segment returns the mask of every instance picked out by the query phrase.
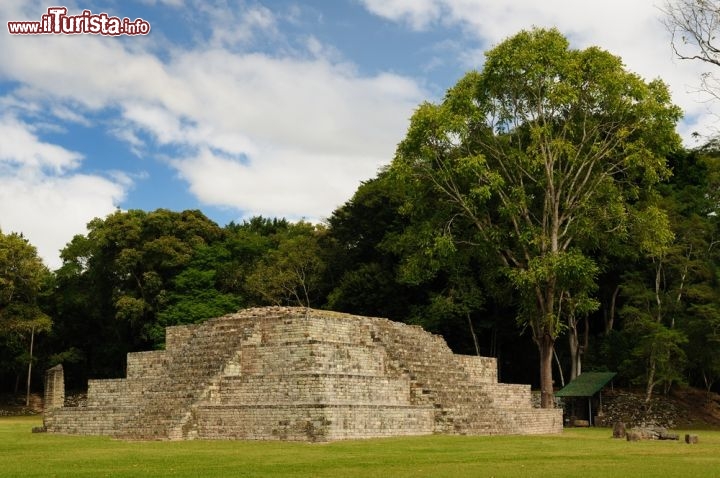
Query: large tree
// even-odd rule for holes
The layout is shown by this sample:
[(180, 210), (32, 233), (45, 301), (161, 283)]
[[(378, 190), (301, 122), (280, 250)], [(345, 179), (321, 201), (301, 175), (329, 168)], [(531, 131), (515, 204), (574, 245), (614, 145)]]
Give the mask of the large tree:
[(420, 229), (418, 256), (428, 258), (450, 254), (460, 245), (473, 245), (495, 256), (497, 266), (518, 300), (520, 322), (530, 329), (539, 352), (540, 383), (544, 408), (553, 405), (552, 359), (555, 341), (571, 320), (598, 307), (593, 296), (598, 268), (587, 252), (601, 247), (609, 234), (618, 239), (628, 235), (628, 224), (644, 211), (637, 208), (646, 189), (668, 175), (664, 156), (680, 144), (674, 128), (681, 111), (671, 104), (667, 87), (659, 80), (648, 82), (625, 70), (621, 59), (595, 47), (575, 51), (557, 30), (535, 29), (518, 33), (487, 52), (483, 71), (467, 73), (447, 94), (442, 104), (422, 103), (413, 116), (406, 138), (400, 143), (391, 170), (407, 184), (408, 202), (403, 208), (416, 221), (432, 225)]
[(57, 273), (57, 289), (53, 297), (57, 329), (54, 347), (59, 352), (78, 350), (85, 363), (78, 363), (78, 373), (89, 373), (95, 377), (106, 377), (119, 374), (123, 358), (127, 352), (150, 347), (161, 347), (164, 341), (164, 326), (179, 323), (191, 323), (237, 309), (238, 302), (223, 289), (201, 291), (204, 287), (212, 288), (220, 279), (217, 274), (224, 252), (218, 245), (223, 240), (223, 230), (198, 211), (172, 211), (160, 209), (149, 212), (139, 210), (119, 211), (104, 218), (97, 218), (89, 222), (87, 235), (76, 235), (62, 252), (63, 266)]
[(21, 354), (21, 360), (27, 371), (26, 405), (28, 406), (32, 371), (34, 342), (36, 334), (49, 331), (52, 324), (50, 317), (41, 310), (38, 300), (43, 290), (47, 290), (52, 275), (37, 254), (37, 250), (23, 237), (17, 233), (3, 234), (0, 230), (0, 339), (11, 339), (24, 344), (28, 353)]
[(319, 305), (322, 287), (322, 277), (325, 267), (325, 263), (321, 255), (321, 239), (326, 233), (325, 228), (301, 221), (291, 226), (282, 234), (276, 234), (275, 238), (279, 241), (277, 248), (268, 251), (255, 265), (254, 271), (247, 277), (247, 287), (259, 297), (261, 302), (277, 305), (293, 305), (308, 307)]

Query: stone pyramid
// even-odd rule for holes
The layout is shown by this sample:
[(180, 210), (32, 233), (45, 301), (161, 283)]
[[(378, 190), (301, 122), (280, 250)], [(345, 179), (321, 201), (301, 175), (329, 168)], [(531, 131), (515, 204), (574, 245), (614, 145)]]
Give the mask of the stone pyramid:
[[(47, 432), (102, 435), (131, 439), (244, 439), (313, 441), (425, 434), (541, 434), (562, 432), (562, 412), (558, 409), (536, 409), (531, 406), (530, 386), (498, 383), (495, 358), (454, 355), (443, 339), (420, 328), (387, 320), (302, 308), (269, 307), (245, 310), (196, 325), (166, 328), (166, 350), (127, 354), (127, 378), (89, 381), (86, 407), (62, 407), (62, 400), (47, 399), (45, 421)], [(48, 388), (58, 393), (57, 376)]]

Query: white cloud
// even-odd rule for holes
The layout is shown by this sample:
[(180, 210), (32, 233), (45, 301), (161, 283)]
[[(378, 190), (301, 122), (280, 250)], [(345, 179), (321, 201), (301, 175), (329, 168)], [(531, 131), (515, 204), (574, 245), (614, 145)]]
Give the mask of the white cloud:
[(52, 108), (52, 114), (58, 119), (70, 122), (79, 124), (87, 127), (91, 126), (91, 122), (86, 118), (66, 105), (58, 105)]
[(323, 43), (314, 36), (312, 34), (306, 38), (305, 44), (308, 51), (314, 59), (329, 61), (342, 61), (342, 55), (335, 47)]
[[(309, 155), (303, 157), (296, 152), (276, 151), (263, 153), (263, 163), (242, 160), (203, 149), (196, 156), (174, 162), (182, 177), (190, 181), (192, 192), (207, 204), (220, 205), (232, 204), (241, 209), (249, 216), (259, 214), (300, 219), (320, 220), (334, 204), (327, 201), (334, 197), (336, 206), (346, 199), (347, 189), (356, 187), (343, 165), (347, 166), (348, 157), (341, 157)], [(295, 167), (287, 161), (288, 152), (299, 164)], [(314, 165), (312, 170), (301, 166), (310, 162)]]
[(322, 60), (277, 59), (262, 55), (236, 56), (220, 50), (212, 52), (189, 52), (171, 67), (177, 75), (185, 79), (186, 86), (198, 103), (193, 110), (176, 109), (178, 113), (200, 124), (215, 126), (215, 131), (236, 132), (249, 137), (256, 143), (279, 144), (291, 150), (304, 150), (320, 152), (352, 152), (360, 150), (391, 157), (395, 144), (404, 131), (407, 118), (423, 94), (413, 81), (396, 75), (384, 74), (371, 77), (361, 77), (344, 65), (332, 64)]
[(405, 78), (388, 74), (361, 78), (343, 66), (334, 65), (321, 60), (307, 61), (269, 58), (257, 55), (238, 57), (219, 51), (212, 54), (188, 54), (175, 66), (204, 107), (186, 114), (199, 126), (178, 126), (176, 130), (189, 146), (200, 147), (198, 154), (174, 163), (198, 199), (208, 204), (234, 207), (249, 214), (323, 218), (349, 197), (362, 180), (373, 176), (381, 164), (391, 159), (398, 139), (404, 134), (410, 114), (423, 95), (417, 85)]
[[(110, 134), (126, 142), (137, 156), (165, 157), (164, 146), (182, 157), (165, 160), (188, 183), (189, 191), (205, 204), (232, 208), (243, 213), (322, 219), (350, 197), (360, 181), (372, 177), (380, 166), (392, 158), (397, 142), (404, 135), (412, 110), (426, 95), (414, 80), (395, 74), (362, 75), (332, 47), (311, 36), (298, 50), (292, 48), (278, 55), (236, 52), (239, 43), (253, 41), (244, 34), (267, 36), (278, 35), (276, 14), (258, 5), (233, 12), (206, 7), (205, 15), (219, 20), (209, 44), (167, 50), (161, 59), (144, 39), (124, 41), (93, 36), (0, 37), (0, 77), (21, 84), (12, 96), (37, 104), (38, 115), (47, 107), (58, 117), (79, 123), (89, 115), (112, 115), (105, 120)], [(30, 210), (41, 210), (39, 204), (56, 194), (55, 203), (67, 209), (52, 216), (61, 217), (74, 207), (84, 217), (80, 233), (89, 218), (111, 212), (129, 186), (123, 181), (97, 180), (72, 185), (59, 169), (56, 176), (44, 175), (22, 184), (16, 176), (4, 179), (15, 195), (20, 215), (11, 216), (0, 210), (0, 217), (18, 227)], [(81, 158), (68, 150), (52, 157), (67, 162), (66, 171), (80, 164)], [(23, 230), (40, 230), (28, 218)], [(44, 230), (66, 242), (70, 237)], [(97, 210), (87, 211), (89, 197)], [(32, 198), (30, 191), (44, 192)], [(248, 31), (239, 34), (238, 24)]]
[(113, 136), (121, 141), (125, 142), (129, 146), (130, 150), (136, 157), (144, 157), (145, 142), (137, 135), (137, 133), (129, 122), (122, 120), (117, 120), (113, 126), (111, 126), (108, 132)]
[(139, 102), (129, 101), (123, 107), (123, 118), (132, 126), (152, 133), (160, 144), (168, 144), (172, 142), (178, 142), (182, 140), (183, 130), (180, 118), (173, 114), (164, 107), (156, 105), (145, 105)]
[[(238, 54), (226, 49), (176, 50), (167, 63), (148, 52), (128, 51), (123, 43), (95, 37), (16, 38), (2, 39), (11, 43), (7, 48), (0, 48), (0, 58), (10, 79), (22, 82), (25, 87), (17, 94), (37, 98), (44, 96), (47, 101), (67, 101), (91, 110), (120, 107), (125, 120), (156, 137), (161, 144), (196, 141), (199, 147), (202, 143), (190, 130), (201, 123), (204, 130), (226, 137), (231, 134), (249, 138), (251, 142), (279, 141), (290, 148), (350, 151), (370, 148), (390, 159), (396, 142), (403, 134), (412, 109), (424, 96), (415, 81), (397, 75), (387, 74), (365, 77), (358, 75), (349, 64), (318, 58), (312, 59), (278, 58), (260, 54)], [(313, 40), (313, 53), (333, 50)], [(83, 55), (76, 54), (81, 47)]]
[(59, 252), (74, 235), (86, 232), (86, 223), (95, 217), (103, 217), (112, 212), (123, 198), (126, 190), (133, 182), (125, 175), (116, 176), (114, 181), (103, 177), (76, 173), (82, 159), (80, 154), (40, 140), (29, 125), (9, 116), (0, 118), (0, 228), (4, 233), (22, 232), (37, 249), (40, 256), (52, 270), (60, 266)]
[(416, 30), (421, 30), (427, 28), (430, 24), (439, 20), (444, 13), (443, 0), (361, 0), (368, 10), (377, 15), (395, 21), (401, 21), (406, 23)]
[(58, 146), (39, 141), (30, 127), (7, 115), (0, 118), (0, 165), (15, 167), (25, 175), (40, 173), (45, 169), (55, 173), (61, 173), (67, 170), (77, 168), (82, 158), (78, 153), (72, 152)]
[(194, 2), (194, 8), (202, 17), (204, 22), (212, 26), (212, 33), (209, 43), (211, 47), (220, 48), (225, 47), (232, 48), (250, 43), (258, 37), (275, 37), (279, 35), (275, 14), (269, 9), (261, 5), (254, 5), (248, 6), (241, 3), (231, 6), (224, 2), (214, 3), (201, 0)]

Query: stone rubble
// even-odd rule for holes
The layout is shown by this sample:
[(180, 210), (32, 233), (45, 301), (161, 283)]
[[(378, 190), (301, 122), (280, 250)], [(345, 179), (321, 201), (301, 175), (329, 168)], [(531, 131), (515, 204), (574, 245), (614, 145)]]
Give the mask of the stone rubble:
[(679, 440), (679, 435), (670, 431), (663, 427), (651, 426), (642, 426), (629, 429), (626, 433), (627, 441), (652, 440)]
[(646, 404), (642, 395), (625, 392), (613, 391), (615, 392), (603, 392), (603, 408), (602, 423), (612, 427), (615, 422), (623, 422), (628, 428), (635, 427), (659, 427), (668, 429), (675, 428), (677, 424), (687, 419), (687, 412), (679, 408), (668, 399), (661, 396), (652, 397), (650, 404)]

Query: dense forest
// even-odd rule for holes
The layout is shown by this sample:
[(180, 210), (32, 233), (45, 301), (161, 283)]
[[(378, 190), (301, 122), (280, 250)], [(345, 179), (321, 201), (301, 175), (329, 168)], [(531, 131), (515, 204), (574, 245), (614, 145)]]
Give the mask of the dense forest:
[[(421, 235), (411, 217), (403, 213), (404, 190), (386, 170), (360, 187), (351, 200), (335, 211), (324, 226), (258, 217), (221, 228), (198, 211), (125, 211), (90, 222), (88, 234), (76, 236), (62, 251), (63, 267), (50, 273), (36, 256), (35, 249), (20, 234), (0, 234), (1, 301), (0, 376), (3, 391), (23, 390), (28, 369), (31, 334), (34, 330), (34, 386), (39, 388), (43, 369), (63, 362), (72, 387), (81, 388), (87, 378), (122, 377), (126, 352), (164, 347), (164, 326), (198, 322), (246, 307), (273, 304), (302, 305), (381, 317), (416, 324), (443, 335), (456, 352), (498, 357), (503, 381), (537, 383), (535, 368), (537, 357), (529, 332), (518, 319), (519, 300), (484, 252), (460, 245), (450, 254), (434, 255), (434, 248), (418, 249), (404, 234)], [(598, 248), (593, 257), (598, 269), (594, 298), (600, 303), (596, 311), (577, 316), (575, 336), (564, 329), (556, 346), (555, 384), (570, 380), (570, 337), (577, 339), (582, 370), (618, 370), (620, 385), (647, 386), (649, 365), (655, 363), (655, 383), (667, 391), (672, 384), (685, 383), (711, 389), (720, 377), (720, 285), (718, 279), (720, 220), (716, 213), (720, 180), (720, 155), (713, 148), (677, 152), (667, 158), (674, 175), (657, 187), (657, 202), (667, 213), (673, 240), (657, 252), (646, 252), (632, 247)]]
[(30, 373), (33, 387), (39, 390), (44, 369), (62, 362), (70, 388), (81, 389), (88, 378), (123, 377), (126, 352), (163, 348), (165, 326), (195, 323), (246, 307), (279, 304), (322, 308), (413, 323), (444, 336), (454, 352), (498, 357), (501, 381), (531, 383), (547, 392), (549, 378), (556, 389), (584, 370), (618, 371), (617, 384), (642, 388), (649, 397), (682, 383), (717, 391), (720, 377), (720, 150), (712, 140), (697, 150), (682, 147), (674, 128), (680, 114), (661, 81), (646, 82), (624, 70), (621, 60), (599, 49), (573, 50), (556, 30), (534, 30), (516, 35), (489, 51), (483, 71), (469, 73), (438, 103), (419, 106), (391, 164), (365, 183), (321, 225), (260, 217), (220, 227), (199, 211), (120, 211), (89, 222), (87, 234), (75, 236), (61, 252), (63, 267), (49, 272), (22, 234), (0, 231), (0, 388), (4, 391), (23, 391)]

